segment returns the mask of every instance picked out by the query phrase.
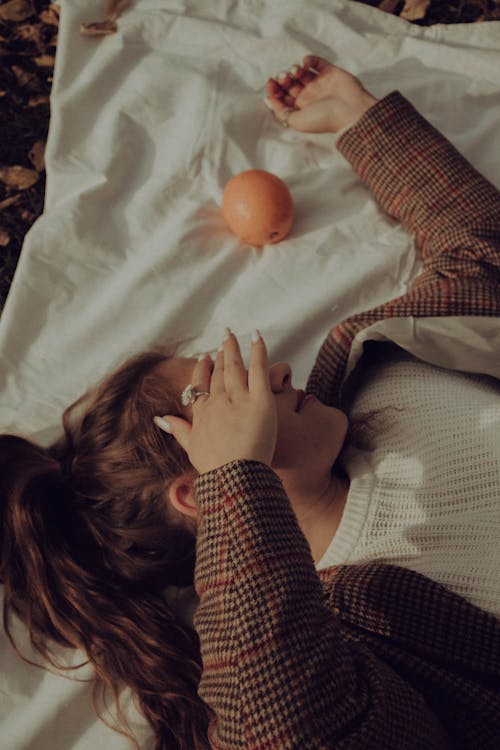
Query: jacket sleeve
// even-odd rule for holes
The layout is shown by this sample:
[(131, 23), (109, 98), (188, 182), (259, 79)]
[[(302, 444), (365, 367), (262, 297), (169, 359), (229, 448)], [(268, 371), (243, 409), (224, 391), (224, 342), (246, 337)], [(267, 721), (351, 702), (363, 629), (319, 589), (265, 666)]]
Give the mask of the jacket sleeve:
[(371, 190), (383, 209), (414, 235), (423, 260), (423, 270), (416, 282), (415, 287), (443, 278), (475, 277), (498, 294), (500, 278), (500, 192), (473, 167), (442, 134), (433, 127), (399, 92), (395, 91), (376, 103), (358, 122), (338, 139), (337, 148), (350, 163)]
[(326, 404), (341, 405), (341, 389), (351, 344), (358, 333), (375, 322), (394, 317), (411, 318), (445, 316), (500, 316), (500, 193), (491, 183), (478, 173), (444, 136), (437, 131), (397, 90), (378, 101), (349, 129), (337, 140), (337, 148), (371, 190), (383, 209), (413, 234), (423, 261), (423, 269), (408, 292), (369, 310), (357, 313), (333, 327), (321, 348), (307, 382), (306, 391), (313, 393)]
[(386, 750), (417, 747), (446, 748), (447, 743), (421, 696), (360, 644), (354, 644), (343, 637), (338, 617), (330, 610), (306, 540), (301, 531), (279, 477), (266, 465), (252, 461), (235, 461), (200, 476), (195, 483), (198, 518), (197, 557), (194, 584), (200, 601), (193, 621), (199, 636), (203, 670), (198, 692), (214, 712), (209, 731), (211, 747), (217, 750), (272, 748), (283, 750), (382, 747)]

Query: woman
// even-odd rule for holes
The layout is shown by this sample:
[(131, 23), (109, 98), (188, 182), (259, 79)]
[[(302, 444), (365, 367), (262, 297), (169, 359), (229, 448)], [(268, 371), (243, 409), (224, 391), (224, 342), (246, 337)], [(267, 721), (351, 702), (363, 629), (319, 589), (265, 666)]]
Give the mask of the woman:
[[(500, 245), (500, 194), (396, 91), (377, 101), (354, 76), (318, 57), (308, 56), (287, 75), (267, 81), (268, 104), (279, 121), (302, 132), (343, 132), (337, 145), (386, 210), (414, 233), (423, 258), (424, 268), (410, 293), (343, 322), (331, 331), (319, 353), (304, 393), (293, 388), (291, 368), (282, 362), (269, 367), (264, 341), (255, 331), (247, 373), (235, 335), (228, 329), (215, 360), (170, 359), (157, 351), (134, 358), (64, 414), (65, 439), (47, 451), (12, 435), (1, 437), (2, 565), (6, 608), (26, 621), (41, 651), (46, 639), (85, 649), (95, 669), (98, 687), (131, 686), (155, 732), (157, 748), (494, 748), (500, 739), (500, 598), (495, 555), (499, 523), (497, 446), (492, 428), (498, 415), (498, 363), (493, 343), (498, 340)], [(195, 546), (196, 634), (161, 597), (164, 586), (192, 582)], [(350, 440), (348, 425), (371, 412), (372, 451)], [(465, 406), (470, 402), (482, 417), (472, 428)], [(465, 579), (460, 559), (476, 561)], [(439, 409), (446, 395), (455, 393), (458, 401)]]

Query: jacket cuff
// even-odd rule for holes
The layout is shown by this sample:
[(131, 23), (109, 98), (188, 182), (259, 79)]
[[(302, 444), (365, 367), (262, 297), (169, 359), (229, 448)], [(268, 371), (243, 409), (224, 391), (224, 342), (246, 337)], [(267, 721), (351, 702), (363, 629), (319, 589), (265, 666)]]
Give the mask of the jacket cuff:
[[(375, 103), (346, 131), (339, 137), (336, 144), (337, 148), (356, 170), (360, 171), (364, 157), (373, 150), (374, 145), (380, 146), (381, 142), (392, 139), (392, 130), (394, 135), (400, 138), (403, 131), (408, 128), (412, 129), (417, 125), (420, 129), (421, 123), (415, 121), (424, 119), (408, 100), (399, 91), (393, 91)], [(428, 128), (429, 124), (425, 122)]]

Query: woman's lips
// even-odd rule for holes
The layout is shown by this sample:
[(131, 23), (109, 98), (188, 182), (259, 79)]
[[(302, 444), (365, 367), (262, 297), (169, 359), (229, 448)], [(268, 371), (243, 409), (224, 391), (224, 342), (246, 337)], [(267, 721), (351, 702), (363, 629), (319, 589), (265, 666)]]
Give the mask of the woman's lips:
[(302, 410), (307, 403), (315, 399), (314, 395), (310, 394), (309, 394), (305, 396), (301, 402), (299, 409), (300, 410)]
[(315, 398), (312, 394), (306, 394), (303, 390), (299, 390), (298, 393), (295, 412), (299, 412), (305, 404), (307, 402)]

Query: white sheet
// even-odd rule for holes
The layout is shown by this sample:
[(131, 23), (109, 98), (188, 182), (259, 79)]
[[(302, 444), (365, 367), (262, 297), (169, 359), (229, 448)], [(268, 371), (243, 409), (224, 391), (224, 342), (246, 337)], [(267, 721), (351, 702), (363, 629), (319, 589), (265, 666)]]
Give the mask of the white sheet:
[[(47, 187), (45, 213), (30, 230), (0, 324), (0, 430), (25, 433), (46, 444), (59, 435), (61, 410), (127, 356), (158, 342), (169, 342), (180, 356), (217, 349), (225, 325), (231, 326), (247, 351), (251, 329), (260, 327), (272, 359), (292, 362), (294, 386), (303, 386), (327, 329), (348, 315), (406, 291), (418, 269), (411, 238), (379, 210), (370, 194), (334, 147), (335, 137), (299, 134), (282, 128), (263, 105), (265, 79), (314, 52), (352, 70), (378, 98), (397, 88), (493, 183), (500, 186), (499, 78), (499, 23), (419, 28), (369, 7), (339, 0), (149, 0), (137, 1), (120, 17), (118, 34), (98, 39), (79, 36), (79, 21), (102, 18), (101, 0), (65, 0), (62, 9), (47, 149)], [(2, 750), (83, 750), (100, 745), (108, 750), (131, 748), (130, 742), (95, 720), (87, 686), (23, 665), (0, 638), (0, 733)], [(230, 176), (250, 168), (268, 169), (287, 181), (296, 206), (296, 222), (289, 237), (280, 244), (259, 249), (240, 245), (224, 224), (219, 209), (223, 188)]]

